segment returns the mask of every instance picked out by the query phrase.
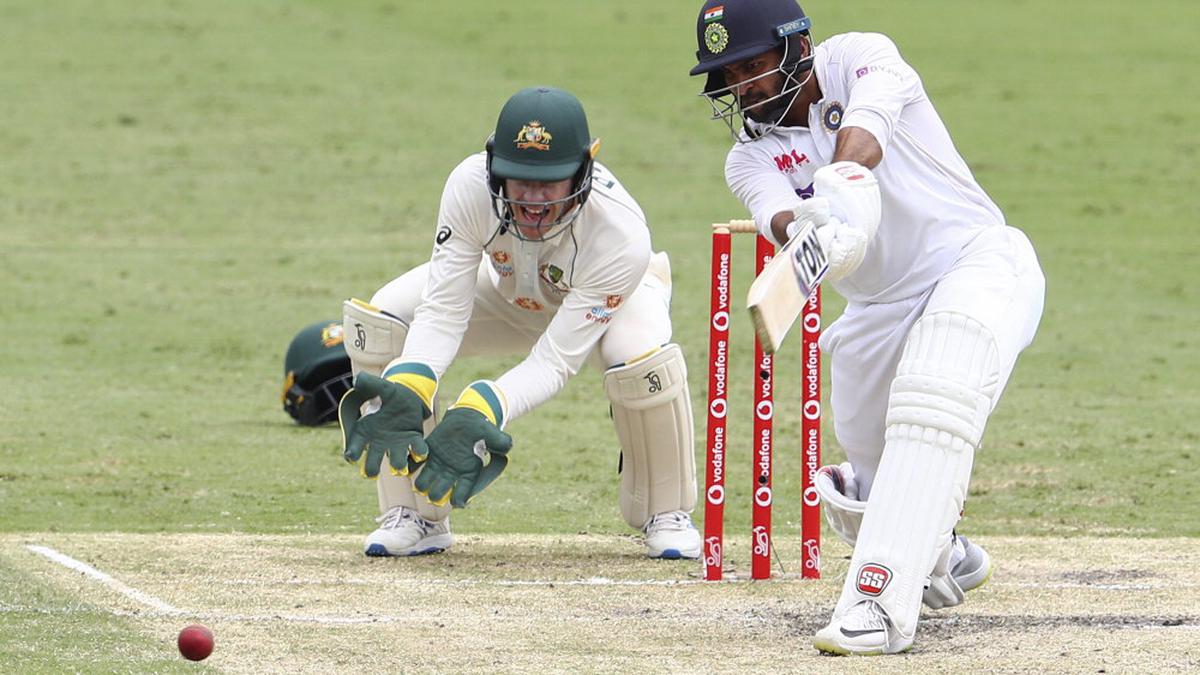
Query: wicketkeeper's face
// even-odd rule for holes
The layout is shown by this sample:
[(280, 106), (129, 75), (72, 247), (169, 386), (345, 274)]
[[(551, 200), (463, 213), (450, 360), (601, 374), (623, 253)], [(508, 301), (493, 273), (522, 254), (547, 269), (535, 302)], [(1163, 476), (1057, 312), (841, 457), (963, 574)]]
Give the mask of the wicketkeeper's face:
[(561, 218), (572, 205), (574, 200), (567, 199), (571, 192), (572, 178), (551, 182), (505, 179), (505, 195), (512, 210), (513, 221), (523, 238), (537, 241), (552, 227), (560, 222)]

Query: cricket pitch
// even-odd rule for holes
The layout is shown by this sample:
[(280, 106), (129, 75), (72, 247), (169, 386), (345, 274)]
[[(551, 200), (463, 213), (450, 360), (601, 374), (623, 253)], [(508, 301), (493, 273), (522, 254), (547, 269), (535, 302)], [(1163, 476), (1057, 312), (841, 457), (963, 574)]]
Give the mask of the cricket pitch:
[[(822, 657), (810, 645), (811, 635), (829, 619), (850, 551), (838, 541), (825, 545), (822, 580), (802, 581), (787, 570), (768, 582), (746, 582), (748, 540), (727, 541), (728, 582), (702, 582), (697, 561), (647, 561), (634, 536), (462, 535), (448, 553), (407, 559), (364, 558), (358, 536), (36, 534), (0, 536), (0, 562), (17, 583), (45, 584), (74, 601), (59, 607), (1, 604), (0, 612), (44, 612), (47, 621), (73, 611), (101, 612), (160, 642), (174, 659), (174, 636), (185, 623), (203, 622), (217, 634), (217, 649), (205, 664), (224, 672), (353, 672), (367, 670), (438, 672), (684, 672), (749, 671), (1146, 672), (1195, 671), (1200, 665), (1200, 545), (1193, 539), (1051, 538), (979, 538), (996, 563), (993, 577), (956, 609), (924, 612), (913, 651), (905, 655), (869, 659)], [(798, 551), (799, 540), (782, 537), (775, 540), (781, 553)]]

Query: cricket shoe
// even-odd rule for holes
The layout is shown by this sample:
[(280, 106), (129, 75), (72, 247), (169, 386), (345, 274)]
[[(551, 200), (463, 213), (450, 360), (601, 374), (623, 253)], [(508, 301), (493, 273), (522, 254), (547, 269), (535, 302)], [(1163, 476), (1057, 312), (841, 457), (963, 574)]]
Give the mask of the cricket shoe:
[(881, 607), (873, 600), (864, 600), (851, 607), (840, 617), (835, 617), (830, 624), (816, 633), (812, 644), (821, 652), (830, 654), (867, 656), (899, 653), (909, 650), (913, 642), (912, 638), (904, 638), (894, 627), (890, 619)]
[(965, 592), (973, 590), (983, 585), (990, 577), (992, 570), (990, 557), (982, 547), (970, 541), (964, 536), (954, 535), (949, 564), (950, 574), (932, 577), (922, 596), (923, 603), (932, 609), (940, 609), (956, 606), (963, 602)]
[(364, 548), (365, 555), (373, 557), (394, 556), (410, 556), (443, 552), (453, 544), (453, 536), (449, 528), (449, 517), (439, 522), (428, 521), (421, 517), (416, 510), (403, 506), (394, 506), (375, 520), (381, 525), (366, 537)]
[(647, 520), (643, 528), (648, 557), (666, 559), (695, 559), (699, 557), (701, 549), (701, 538), (688, 513), (681, 511), (670, 511), (656, 514)]

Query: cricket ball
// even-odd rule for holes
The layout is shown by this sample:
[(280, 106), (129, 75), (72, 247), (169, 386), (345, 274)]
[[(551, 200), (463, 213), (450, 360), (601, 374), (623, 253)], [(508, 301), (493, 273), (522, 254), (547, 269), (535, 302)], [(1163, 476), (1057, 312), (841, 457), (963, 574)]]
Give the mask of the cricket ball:
[(186, 627), (179, 633), (177, 641), (178, 648), (182, 656), (192, 661), (199, 661), (205, 659), (212, 653), (214, 646), (214, 640), (213, 633), (205, 626), (198, 624), (194, 624)]

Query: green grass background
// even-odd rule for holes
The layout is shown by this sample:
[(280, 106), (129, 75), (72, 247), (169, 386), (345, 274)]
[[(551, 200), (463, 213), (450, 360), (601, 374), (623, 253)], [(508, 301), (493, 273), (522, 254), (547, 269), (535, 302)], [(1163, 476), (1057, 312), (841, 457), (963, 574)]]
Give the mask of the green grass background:
[[(364, 296), (429, 255), (441, 182), (462, 156), (480, 149), (504, 100), (519, 87), (544, 82), (572, 89), (584, 101), (605, 160), (636, 195), (650, 218), (656, 247), (671, 252), (675, 269), (675, 327), (690, 364), (702, 468), (709, 223), (744, 213), (724, 187), (721, 170), (729, 140), (690, 80), (697, 1), (485, 2), (316, 1), (5, 2), (0, 11), (0, 345), (0, 531), (367, 532), (376, 513), (374, 488), (340, 460), (336, 428), (298, 429), (279, 408), (283, 353), (295, 330), (339, 313), (343, 297)], [(1197, 160), (1200, 94), (1194, 60), (1194, 8), (1190, 2), (808, 2), (818, 38), (853, 29), (891, 34), (919, 73), (966, 159), (1011, 220), (1033, 238), (1049, 279), (1046, 311), (1037, 341), (1023, 356), (978, 457), (965, 528), (984, 533), (1199, 535), (1197, 385), (1200, 380)], [(616, 508), (617, 448), (596, 371), (585, 371), (555, 400), (510, 426), (517, 443), (508, 474), (455, 520), (463, 532), (627, 532)], [(799, 443), (779, 442), (777, 523), (792, 528), (798, 517)], [(734, 445), (727, 529), (748, 528), (749, 442)], [(750, 399), (749, 325), (738, 323), (734, 386), (744, 411), (731, 433), (748, 440)], [(497, 376), (511, 360), (468, 359), (454, 366), (442, 386), (451, 393), (476, 376)], [(798, 355), (781, 357), (779, 399), (798, 401)], [(737, 293), (749, 285), (749, 245), (740, 247)], [(827, 293), (827, 321), (837, 315), (841, 301)], [(780, 439), (798, 438), (789, 419)], [(842, 456), (831, 439), (826, 457)]]

